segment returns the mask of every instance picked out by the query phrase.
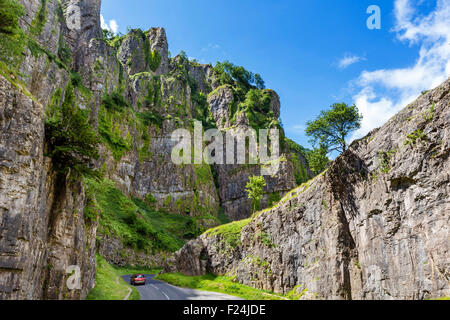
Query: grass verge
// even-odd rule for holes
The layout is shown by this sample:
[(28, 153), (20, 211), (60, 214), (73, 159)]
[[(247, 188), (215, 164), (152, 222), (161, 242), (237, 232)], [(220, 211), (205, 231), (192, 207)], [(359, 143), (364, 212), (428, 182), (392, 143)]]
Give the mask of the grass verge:
[(129, 293), (131, 288), (131, 293), (127, 300), (140, 300), (140, 296), (138, 290), (135, 288), (130, 286), (119, 276), (124, 275), (112, 266), (101, 256), (97, 255), (97, 263), (96, 286), (90, 292), (86, 299), (87, 300), (123, 300)]
[(233, 282), (233, 277), (217, 276), (211, 274), (200, 276), (188, 276), (178, 273), (173, 274), (164, 274), (158, 275), (155, 279), (166, 282), (175, 286), (194, 289), (221, 293), (230, 295), (248, 300), (290, 300), (282, 295), (278, 295), (271, 292), (257, 289), (239, 283)]

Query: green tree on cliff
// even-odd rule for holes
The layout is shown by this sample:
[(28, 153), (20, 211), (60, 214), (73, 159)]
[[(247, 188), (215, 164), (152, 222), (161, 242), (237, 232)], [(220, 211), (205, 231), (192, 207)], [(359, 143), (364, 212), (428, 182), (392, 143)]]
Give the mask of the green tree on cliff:
[(326, 169), (330, 162), (329, 158), (327, 157), (328, 151), (326, 147), (322, 145), (318, 146), (320, 147), (313, 149), (315, 150), (308, 151), (306, 155), (310, 169), (316, 174), (320, 173)]
[(246, 186), (245, 191), (247, 192), (248, 196), (252, 201), (252, 208), (253, 212), (259, 210), (264, 193), (264, 188), (266, 187), (266, 183), (264, 177), (260, 176), (250, 176), (249, 181)]
[(342, 153), (347, 150), (347, 144), (346, 140), (349, 134), (361, 127), (362, 116), (359, 111), (356, 105), (349, 106), (344, 103), (335, 103), (327, 110), (322, 111), (318, 118), (316, 120), (307, 122), (306, 134), (311, 138), (311, 142), (315, 145), (319, 145), (329, 153), (335, 151)]

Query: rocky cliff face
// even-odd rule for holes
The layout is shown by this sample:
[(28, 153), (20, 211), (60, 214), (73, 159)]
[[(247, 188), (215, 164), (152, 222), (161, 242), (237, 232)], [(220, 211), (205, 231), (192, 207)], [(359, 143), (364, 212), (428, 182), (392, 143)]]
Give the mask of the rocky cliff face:
[[(2, 130), (2, 138), (0, 142), (0, 206), (1, 210), (0, 247), (0, 299), (78, 299), (84, 297), (93, 286), (95, 279), (95, 238), (97, 223), (85, 223), (83, 211), (85, 203), (83, 186), (79, 183), (70, 182), (64, 177), (57, 177), (48, 158), (44, 157), (43, 149), (44, 145), (43, 106), (16, 88), (4, 78), (0, 76), (0, 126)], [(80, 266), (83, 275), (81, 290), (69, 291), (66, 285), (69, 275), (65, 269), (74, 265)]]
[[(63, 87), (70, 76), (52, 60), (27, 48), (20, 69), (26, 76), (18, 83), (14, 75), (0, 76), (0, 125), (1, 129), (0, 152), (0, 222), (0, 299), (79, 299), (85, 297), (95, 283), (95, 239), (97, 222), (86, 222), (84, 216), (85, 197), (83, 185), (79, 182), (71, 181), (69, 176), (60, 176), (53, 168), (51, 161), (44, 156), (44, 117), (45, 107), (58, 87)], [(35, 35), (33, 40), (47, 49), (48, 56), (56, 56), (58, 52), (58, 39), (70, 39), (62, 34), (65, 26), (58, 18), (58, 1), (39, 2), (35, 1), (22, 1), (26, 13), (20, 22), (22, 28)], [(67, 272), (67, 267), (78, 265), (82, 274), (80, 289), (69, 290), (67, 284), (71, 274)], [(39, 32), (30, 29), (36, 28), (38, 14), (44, 12), (45, 20), (39, 22)], [(93, 1), (85, 4), (88, 8), (83, 7), (83, 13), (91, 12)], [(85, 32), (89, 33), (90, 28), (86, 27)], [(90, 36), (86, 35), (84, 41)]]
[[(147, 31), (133, 30), (128, 34), (114, 39), (104, 39), (100, 26), (100, 1), (74, 0), (19, 0), (26, 12), (19, 20), (20, 28), (25, 31), (21, 52), (15, 56), (1, 57), (0, 96), (0, 266), (0, 299), (83, 299), (95, 283), (95, 248), (111, 262), (119, 264), (163, 264), (167, 252), (137, 252), (128, 246), (116, 235), (106, 234), (98, 221), (87, 216), (88, 199), (84, 180), (70, 173), (61, 176), (47, 155), (44, 125), (49, 111), (60, 109), (68, 95), (69, 87), (74, 86), (74, 104), (89, 114), (89, 121), (103, 139), (99, 147), (100, 158), (91, 164), (129, 197), (152, 201), (156, 209), (195, 217), (199, 227), (206, 228), (216, 225), (219, 208), (223, 207), (230, 219), (249, 217), (249, 204), (243, 189), (250, 175), (259, 173), (259, 167), (231, 166), (222, 168), (206, 165), (174, 165), (171, 160), (172, 146), (171, 133), (178, 128), (191, 128), (194, 119), (225, 130), (231, 128), (247, 128), (252, 124), (245, 112), (236, 113), (236, 91), (220, 84), (211, 65), (202, 65), (180, 56), (169, 58), (168, 43), (164, 29), (155, 27)], [(269, 204), (271, 195), (281, 196), (295, 186), (293, 162), (285, 160), (276, 176), (268, 177), (267, 195), (263, 205)], [(66, 268), (73, 265), (81, 266), (81, 290), (68, 290)], [(277, 120), (280, 110), (279, 97), (272, 91), (264, 89), (264, 96), (270, 97), (270, 117)], [(282, 152), (290, 153), (286, 146)]]
[(350, 148), (335, 161), (325, 173), (288, 194), (273, 208), (261, 212), (250, 219), (214, 229), (183, 247), (167, 265), (167, 271), (180, 271), (191, 276), (210, 272), (235, 276), (238, 282), (283, 294), (293, 291), (299, 299), (424, 299), (450, 295), (449, 223), (450, 215), (449, 189), (450, 173), (450, 79), (408, 106), (381, 128), (374, 131), (364, 138), (353, 143)]

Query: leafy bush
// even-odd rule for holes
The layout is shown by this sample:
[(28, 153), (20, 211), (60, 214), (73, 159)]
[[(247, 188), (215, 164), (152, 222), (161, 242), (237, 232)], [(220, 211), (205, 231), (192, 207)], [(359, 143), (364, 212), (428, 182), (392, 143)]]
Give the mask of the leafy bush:
[(419, 140), (420, 142), (421, 140), (422, 144), (427, 140), (427, 136), (426, 135), (421, 129), (418, 129), (412, 133), (408, 135), (407, 134), (407, 138), (404, 142), (404, 145), (410, 145), (410, 144), (414, 146), (416, 145)]
[(0, 32), (9, 35), (13, 35), (17, 33), (19, 28), (18, 20), (20, 16), (24, 15), (24, 9), (22, 5), (15, 0), (0, 0)]
[(201, 121), (203, 126), (205, 130), (210, 130), (208, 129), (216, 128), (216, 122), (210, 110), (206, 95), (198, 90), (197, 83), (190, 78), (189, 84), (191, 88), (191, 97), (194, 107), (194, 116), (197, 120)]
[(144, 98), (145, 103), (144, 107), (159, 107), (162, 99), (161, 89), (161, 85), (159, 77), (151, 77), (151, 81), (147, 83), (147, 94)]
[(147, 59), (147, 63), (151, 70), (154, 72), (157, 70), (161, 63), (162, 58), (158, 51), (151, 51), (151, 53), (148, 53)]
[(252, 208), (255, 212), (256, 211), (260, 208), (261, 204), (261, 201), (264, 193), (264, 189), (266, 186), (266, 182), (263, 176), (251, 176), (250, 178), (249, 176), (249, 181), (246, 185), (245, 190), (248, 194), (248, 198), (252, 200)]
[(130, 105), (123, 95), (119, 92), (115, 90), (110, 94), (105, 93), (103, 96), (102, 102), (103, 106), (110, 111), (122, 111), (126, 108), (131, 106)]
[(270, 194), (268, 200), (268, 207), (271, 207), (276, 204), (281, 200), (281, 197), (279, 193), (278, 192), (274, 192)]
[(70, 76), (71, 82), (74, 87), (78, 87), (82, 86), (82, 79), (81, 75), (77, 72), (73, 71), (71, 71)]
[(308, 165), (309, 163), (310, 168), (315, 174), (319, 174), (325, 170), (331, 162), (327, 156), (328, 152), (327, 147), (321, 146), (320, 147), (308, 152), (307, 155)]
[(137, 115), (143, 122), (146, 126), (150, 126), (151, 124), (155, 125), (161, 128), (164, 120), (163, 116), (159, 113), (156, 113), (148, 111), (143, 111), (145, 112), (138, 113)]
[(228, 61), (222, 63), (218, 62), (213, 70), (215, 74), (217, 79), (222, 86), (227, 84), (232, 85), (237, 84), (249, 89), (254, 83), (258, 89), (263, 89), (265, 88), (263, 80), (259, 74), (255, 74), (247, 70), (241, 66), (237, 66)]
[(146, 204), (150, 205), (151, 206), (157, 203), (157, 200), (153, 194), (150, 193), (145, 196), (145, 200)]
[(120, 117), (120, 114), (116, 116), (116, 114), (108, 112), (107, 111), (104, 106), (101, 106), (99, 113), (99, 118), (98, 128), (100, 135), (112, 152), (115, 159), (120, 160), (124, 153), (131, 150), (132, 146), (132, 137), (129, 133), (126, 140), (122, 137), (123, 134), (118, 124), (116, 118)]
[(0, 0), (0, 60), (6, 63), (9, 69), (17, 73), (17, 66), (21, 60), (23, 51), (26, 43), (26, 37), (23, 31), (19, 26), (18, 21), (19, 17), (24, 14), (24, 7), (15, 0)]
[(238, 105), (238, 112), (245, 112), (251, 126), (256, 129), (264, 128), (268, 128), (279, 125), (278, 121), (274, 118), (274, 114), (270, 109), (270, 104), (272, 100), (272, 96), (268, 91), (264, 90), (250, 89), (247, 93), (243, 102)]
[(70, 82), (66, 88), (65, 97), (60, 109), (57, 105), (50, 106), (45, 123), (45, 137), (48, 150), (48, 154), (52, 159), (54, 165), (57, 170), (63, 173), (67, 173), (69, 169), (78, 174), (99, 175), (96, 171), (91, 169), (90, 165), (93, 159), (98, 159), (99, 155), (97, 146), (99, 141), (96, 131), (89, 125), (86, 112), (78, 108), (75, 103), (75, 99), (73, 91), (73, 87)]

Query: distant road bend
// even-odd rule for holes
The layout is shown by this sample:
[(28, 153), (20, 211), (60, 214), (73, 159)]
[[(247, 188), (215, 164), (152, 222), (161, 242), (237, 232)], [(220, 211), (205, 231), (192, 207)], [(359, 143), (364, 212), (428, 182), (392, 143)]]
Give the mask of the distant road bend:
[[(155, 275), (146, 274), (145, 276), (147, 280), (145, 286), (136, 286), (136, 288), (139, 292), (142, 300), (216, 300), (242, 300), (241, 298), (219, 293), (176, 287), (171, 285), (154, 279)], [(121, 277), (128, 283), (130, 282), (131, 275), (126, 275)]]

